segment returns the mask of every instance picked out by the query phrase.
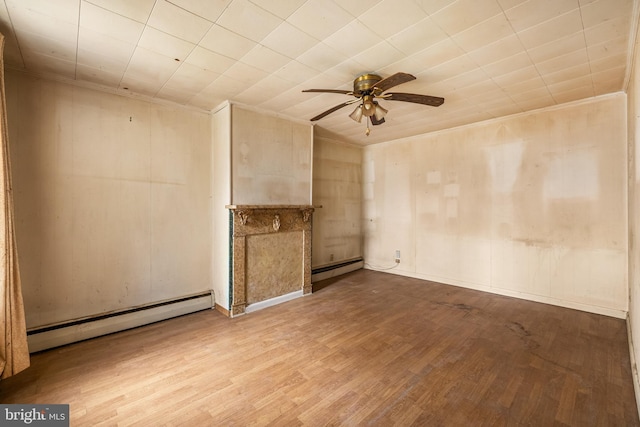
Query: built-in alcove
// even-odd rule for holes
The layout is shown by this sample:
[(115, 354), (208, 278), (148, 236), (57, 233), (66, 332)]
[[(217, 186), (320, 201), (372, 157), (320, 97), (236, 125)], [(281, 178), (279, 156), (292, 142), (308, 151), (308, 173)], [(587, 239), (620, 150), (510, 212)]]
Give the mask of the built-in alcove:
[(233, 216), (232, 225), (230, 274), (231, 280), (231, 297), (229, 313), (231, 317), (244, 313), (252, 309), (311, 293), (311, 240), (313, 205), (227, 205)]

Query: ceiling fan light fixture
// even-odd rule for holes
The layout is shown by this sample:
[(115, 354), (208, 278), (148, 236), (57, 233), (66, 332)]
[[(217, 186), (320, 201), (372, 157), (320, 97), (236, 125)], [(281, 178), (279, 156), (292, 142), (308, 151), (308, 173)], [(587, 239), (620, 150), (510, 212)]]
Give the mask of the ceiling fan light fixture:
[(375, 113), (376, 107), (372, 96), (368, 95), (367, 95), (363, 97), (362, 107), (363, 109), (363, 114), (368, 117), (372, 117)]
[(362, 105), (358, 104), (356, 107), (353, 111), (349, 116), (351, 119), (359, 123), (360, 123), (363, 116), (363, 112)]
[(374, 116), (377, 121), (381, 121), (386, 115), (388, 112), (388, 110), (384, 108), (376, 102), (375, 103), (374, 102), (375, 106)]

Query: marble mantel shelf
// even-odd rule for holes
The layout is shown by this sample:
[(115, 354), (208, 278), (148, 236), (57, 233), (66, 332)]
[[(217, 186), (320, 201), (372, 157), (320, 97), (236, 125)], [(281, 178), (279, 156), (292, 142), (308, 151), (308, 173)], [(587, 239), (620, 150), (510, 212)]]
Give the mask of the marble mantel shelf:
[(254, 209), (311, 209), (317, 207), (312, 205), (226, 205), (225, 208), (232, 210), (240, 210), (245, 209), (249, 210)]

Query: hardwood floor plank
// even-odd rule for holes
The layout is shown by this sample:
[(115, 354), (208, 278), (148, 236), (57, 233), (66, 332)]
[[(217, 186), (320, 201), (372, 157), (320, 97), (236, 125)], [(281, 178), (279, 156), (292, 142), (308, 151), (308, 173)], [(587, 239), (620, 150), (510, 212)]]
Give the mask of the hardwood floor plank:
[(360, 270), (331, 280), (331, 284), (310, 295), (230, 320), (213, 309), (35, 354), (29, 369), (0, 383), (0, 400), (4, 403), (68, 403), (73, 426), (223, 425), (227, 426), (422, 425), (640, 425), (635, 404), (625, 322), (618, 319), (372, 271)]

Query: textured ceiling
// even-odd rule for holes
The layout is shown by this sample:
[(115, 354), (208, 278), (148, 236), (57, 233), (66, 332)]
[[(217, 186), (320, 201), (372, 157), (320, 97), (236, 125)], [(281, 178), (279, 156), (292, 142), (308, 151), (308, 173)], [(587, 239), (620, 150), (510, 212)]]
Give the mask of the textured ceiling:
[(320, 88), (351, 90), (353, 79), (365, 72), (375, 72), (385, 77), (400, 71), (412, 74), (418, 79), (393, 88), (393, 92), (408, 92), (445, 97), (445, 103), (438, 108), (396, 101), (380, 101), (389, 111), (384, 124), (372, 128), (371, 136), (364, 136), (365, 124), (352, 121), (348, 115), (354, 107), (348, 106), (316, 122), (319, 132), (359, 144), (375, 143), (624, 90), (637, 22), (638, 0), (188, 0), (0, 0), (0, 31), (6, 36), (5, 57), (6, 66), (36, 74), (96, 84), (118, 93), (132, 93), (208, 110), (227, 100), (305, 120), (349, 99), (348, 95), (303, 93), (301, 89)]

